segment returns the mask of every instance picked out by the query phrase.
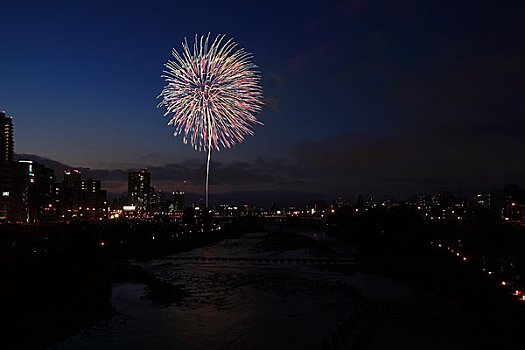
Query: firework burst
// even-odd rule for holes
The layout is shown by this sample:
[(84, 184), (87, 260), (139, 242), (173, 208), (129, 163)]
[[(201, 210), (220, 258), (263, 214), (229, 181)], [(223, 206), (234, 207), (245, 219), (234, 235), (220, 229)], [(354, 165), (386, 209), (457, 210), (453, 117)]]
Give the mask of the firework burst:
[(172, 54), (175, 60), (165, 63), (166, 70), (162, 76), (167, 83), (158, 97), (162, 99), (158, 106), (166, 108), (165, 116), (173, 115), (168, 124), (175, 127), (174, 136), (183, 134), (183, 143), (189, 143), (198, 151), (206, 150), (208, 154), (206, 173), (206, 206), (208, 204), (209, 163), (212, 149), (230, 148), (243, 141), (246, 135), (253, 135), (253, 124), (261, 124), (254, 115), (262, 109), (262, 90), (260, 86), (260, 76), (256, 65), (251, 63), (252, 55), (241, 49), (236, 50), (237, 44), (231, 39), (225, 41), (225, 35), (218, 35), (210, 45), (210, 34), (199, 38), (196, 34), (192, 49), (185, 38), (181, 54), (173, 48)]

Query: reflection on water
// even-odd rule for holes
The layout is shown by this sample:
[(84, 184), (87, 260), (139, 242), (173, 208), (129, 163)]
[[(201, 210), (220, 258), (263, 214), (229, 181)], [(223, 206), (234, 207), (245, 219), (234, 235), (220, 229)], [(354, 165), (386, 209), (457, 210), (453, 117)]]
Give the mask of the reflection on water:
[[(142, 265), (161, 279), (183, 286), (186, 296), (180, 305), (159, 306), (144, 297), (144, 286), (130, 283), (116, 285), (113, 289), (112, 302), (118, 314), (108, 323), (82, 333), (60, 344), (58, 349), (320, 349), (323, 341), (338, 331), (345, 322), (365, 318), (369, 301), (409, 300), (414, 292), (404, 285), (376, 277), (359, 274), (343, 273), (334, 268), (296, 264), (230, 261), (157, 260)], [(353, 248), (339, 246), (335, 249), (302, 248), (285, 250), (267, 249), (268, 245), (262, 244), (266, 238), (264, 234), (249, 234), (237, 239), (226, 240), (210, 246), (195, 249), (178, 256), (231, 257), (352, 257)]]

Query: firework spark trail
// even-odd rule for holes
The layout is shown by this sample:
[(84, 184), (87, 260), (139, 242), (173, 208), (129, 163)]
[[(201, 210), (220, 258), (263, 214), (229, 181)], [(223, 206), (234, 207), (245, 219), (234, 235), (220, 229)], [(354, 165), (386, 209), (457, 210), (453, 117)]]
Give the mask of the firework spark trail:
[(167, 83), (158, 97), (163, 99), (158, 106), (166, 107), (165, 116), (174, 114), (168, 124), (175, 127), (174, 136), (183, 134), (183, 142), (191, 144), (194, 149), (208, 151), (206, 173), (206, 206), (208, 207), (209, 168), (212, 149), (229, 148), (243, 141), (246, 135), (253, 135), (252, 124), (261, 124), (254, 115), (262, 109), (262, 90), (259, 85), (260, 77), (257, 66), (251, 63), (252, 56), (243, 49), (236, 50), (237, 44), (231, 39), (224, 42), (225, 35), (218, 35), (209, 46), (210, 34), (199, 38), (196, 34), (192, 48), (185, 39), (182, 45), (183, 49), (181, 53), (173, 49), (172, 54), (175, 60), (166, 62), (163, 77)]

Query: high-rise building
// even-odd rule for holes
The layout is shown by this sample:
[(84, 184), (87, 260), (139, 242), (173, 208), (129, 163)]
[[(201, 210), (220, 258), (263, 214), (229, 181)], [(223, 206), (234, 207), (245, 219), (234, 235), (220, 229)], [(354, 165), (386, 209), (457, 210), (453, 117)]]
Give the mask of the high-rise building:
[(89, 179), (80, 182), (80, 195), (79, 218), (82, 221), (98, 221), (107, 218), (107, 208), (106, 191), (101, 189), (101, 184), (100, 180), (95, 180)]
[(135, 172), (130, 172), (128, 175), (128, 198), (130, 206), (135, 206), (137, 211), (145, 212), (148, 210), (150, 193), (150, 172), (146, 169), (142, 169)]
[(150, 213), (154, 214), (155, 215), (163, 215), (168, 212), (168, 207), (164, 193), (162, 191), (158, 190), (154, 187), (150, 187), (150, 198), (149, 209)]
[(174, 192), (173, 191), (174, 199), (174, 208), (177, 210), (182, 210), (184, 206), (184, 195), (185, 195), (184, 191), (178, 190)]
[[(499, 208), (498, 208), (496, 199), (497, 195), (497, 191), (491, 192), (480, 191), (475, 193), (472, 199), (472, 207), (470, 213), (475, 220), (485, 222), (497, 222), (500, 218)], [(500, 193), (503, 195), (503, 192)]]
[(60, 207), (59, 209), (61, 218), (65, 221), (73, 220), (77, 220), (80, 218), (81, 202), (81, 195), (82, 175), (80, 171), (76, 169), (65, 170), (63, 176), (63, 181), (61, 185), (57, 187), (60, 194)]
[(504, 206), (502, 209), (502, 218), (506, 221), (514, 221), (518, 222), (524, 220), (525, 220), (525, 189), (516, 184), (508, 184), (504, 186), (504, 199), (505, 201)]
[(12, 182), (13, 163), (14, 155), (13, 121), (11, 117), (6, 117), (5, 112), (0, 111), (0, 134), (1, 132), (0, 141), (0, 221), (4, 221), (8, 219), (10, 205), (13, 197)]
[(81, 173), (79, 170), (75, 169), (70, 169), (72, 170), (68, 170), (64, 171), (64, 178), (63, 183), (65, 187), (71, 188), (81, 181)]
[(101, 184), (100, 180), (96, 180), (90, 179), (86, 180), (82, 180), (82, 173), (76, 169), (71, 169), (64, 172), (64, 181), (54, 189), (60, 194), (59, 208), (61, 220), (66, 221), (98, 221), (107, 218), (108, 214), (107, 195), (106, 191), (101, 189)]
[(416, 211), (423, 219), (433, 221), (456, 221), (465, 220), (466, 216), (466, 200), (463, 198), (457, 198), (449, 191), (443, 191), (431, 194), (419, 194), (409, 200), (409, 205), (413, 206)]
[(14, 158), (14, 149), (13, 128), (13, 124), (12, 117), (6, 117), (5, 112), (0, 111), (0, 118), (1, 130), (2, 134), (1, 137), (0, 154), (2, 162), (12, 162)]
[(53, 170), (42, 165), (29, 160), (21, 160), (15, 163), (14, 162), (13, 191), (10, 210), (8, 217), (10, 221), (35, 223), (37, 222), (56, 221), (57, 217), (57, 209), (55, 203), (55, 178)]
[(473, 200), (474, 206), (477, 208), (491, 208), (493, 204), (493, 197), (491, 193), (487, 192), (479, 192), (474, 195)]

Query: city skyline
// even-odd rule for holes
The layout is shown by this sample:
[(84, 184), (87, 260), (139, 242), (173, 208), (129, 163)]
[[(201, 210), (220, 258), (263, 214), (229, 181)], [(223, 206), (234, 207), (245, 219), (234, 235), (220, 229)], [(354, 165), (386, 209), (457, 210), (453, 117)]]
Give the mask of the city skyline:
[[(289, 207), (306, 208), (319, 202), (341, 205), (372, 207), (376, 205), (407, 204), (413, 206), (418, 202), (430, 200), (436, 196), (451, 196), (464, 201), (464, 205), (494, 208), (515, 202), (523, 205), (525, 191), (520, 184), (508, 183), (491, 188), (478, 189), (474, 191), (468, 191), (460, 189), (443, 188), (428, 192), (421, 191), (412, 193), (402, 198), (382, 197), (376, 194), (363, 192), (349, 197), (310, 193), (288, 193), (289, 197), (283, 199), (278, 197), (279, 193), (275, 191), (271, 191), (265, 194), (252, 192), (220, 194), (211, 207), (215, 208), (224, 204), (243, 205), (253, 205), (267, 208), (271, 207), (282, 208)], [(126, 177), (126, 190), (119, 192), (108, 192), (108, 199), (118, 204), (125, 200), (128, 205), (139, 207), (141, 201), (148, 202), (148, 197), (158, 192), (163, 196), (171, 194), (175, 203), (183, 204), (184, 200), (176, 199), (179, 192), (184, 199), (185, 183), (178, 184), (176, 189), (162, 190), (158, 185), (163, 182), (151, 177), (149, 168), (131, 168), (124, 175), (123, 170), (113, 173), (114, 177)], [(58, 175), (56, 183), (60, 183), (58, 174), (63, 174), (63, 183), (68, 185), (72, 174), (76, 174), (79, 180), (82, 173), (90, 181), (98, 176), (105, 176), (102, 171), (79, 167), (75, 168), (47, 159), (32, 156), (22, 157), (19, 154), (17, 162), (27, 163), (28, 162), (41, 167), (47, 167)], [(188, 205), (192, 206), (204, 203), (203, 194), (188, 192), (190, 200)]]
[[(4, 44), (0, 108), (15, 119), (15, 152), (47, 158), (71, 167), (90, 168), (112, 193), (125, 192), (128, 170), (147, 167), (158, 181), (158, 187), (166, 191), (176, 190), (186, 180), (186, 192), (203, 193), (205, 157), (182, 144), (179, 138), (174, 138), (155, 101), (163, 85), (160, 75), (171, 48), (179, 46), (184, 37), (211, 32), (228, 34), (254, 55), (262, 75), (266, 101), (260, 118), (266, 127), (255, 127), (256, 136), (229, 152), (218, 152), (212, 162), (210, 201), (217, 195), (272, 192), (349, 197), (364, 193), (400, 198), (416, 193), (447, 189), (490, 190), (506, 183), (525, 183), (525, 165), (520, 161), (525, 125), (521, 100), (524, 73), (523, 8), (508, 2), (495, 7), (488, 4), (442, 2), (438, 5), (411, 3), (400, 5), (360, 0), (308, 4), (268, 2), (264, 7), (251, 2), (241, 4), (177, 4), (124, 1), (107, 4), (100, 2), (35, 4), (6, 4), (0, 36)], [(196, 22), (190, 15), (198, 9), (201, 16)]]

